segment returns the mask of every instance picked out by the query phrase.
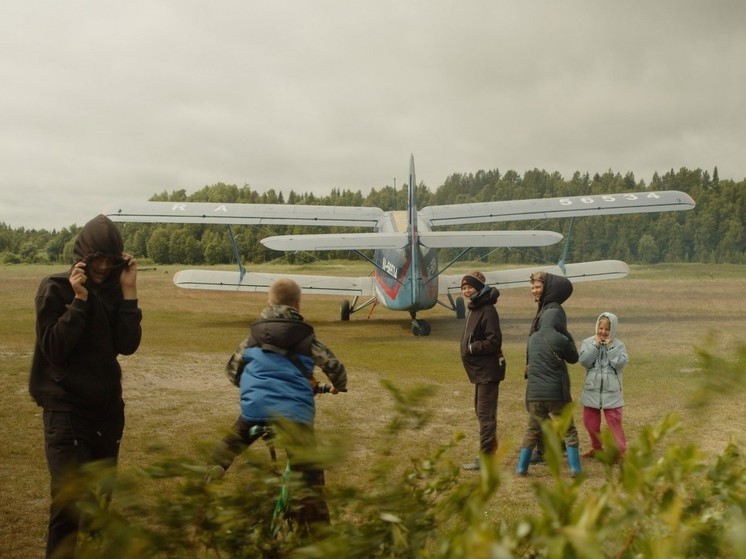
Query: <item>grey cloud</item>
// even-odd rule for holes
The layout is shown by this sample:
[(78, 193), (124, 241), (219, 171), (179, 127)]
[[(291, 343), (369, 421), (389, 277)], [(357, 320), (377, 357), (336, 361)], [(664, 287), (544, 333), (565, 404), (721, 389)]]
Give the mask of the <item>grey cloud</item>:
[(190, 192), (215, 182), (325, 194), (333, 187), (367, 190), (405, 179), (409, 152), (416, 155), (418, 178), (434, 189), (452, 172), (541, 168), (568, 176), (573, 172), (633, 172), (639, 180), (680, 167), (718, 169), (721, 177), (742, 180), (746, 175), (741, 146), (746, 129), (741, 107), (746, 80), (746, 35), (742, 30), (746, 7), (743, 2), (635, 1), (625, 3), (477, 0), (458, 3), (317, 1), (257, 2), (136, 1), (127, 3), (42, 0), (28, 3), (12, 2), (0, 6), (0, 70), (6, 78), (0, 94), (0, 162), (3, 197), (0, 220), (16, 227), (60, 227), (83, 222), (113, 200), (144, 200), (156, 192), (183, 188)]

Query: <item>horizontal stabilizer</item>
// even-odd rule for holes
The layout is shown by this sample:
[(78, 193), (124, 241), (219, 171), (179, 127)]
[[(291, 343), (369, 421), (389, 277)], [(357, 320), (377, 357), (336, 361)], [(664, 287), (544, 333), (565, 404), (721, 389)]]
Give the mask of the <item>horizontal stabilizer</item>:
[(384, 214), (383, 209), (371, 207), (324, 206), (282, 204), (207, 203), (177, 202), (143, 202), (130, 204), (113, 204), (104, 209), (103, 213), (113, 221), (126, 222), (177, 223), (244, 225), (259, 225), (264, 224), (281, 225), (334, 226), (357, 227), (377, 227)]
[(439, 226), (527, 220), (541, 220), (559, 218), (688, 210), (694, 208), (695, 202), (688, 194), (678, 191), (653, 191), (649, 192), (592, 195), (508, 201), (502, 201), (430, 206), (420, 210), (420, 216), (429, 221), (432, 226)]
[(423, 246), (431, 248), (485, 247), (534, 247), (554, 244), (562, 240), (563, 236), (559, 233), (546, 231), (430, 231), (419, 233), (420, 242)]
[(180, 288), (193, 289), (242, 292), (267, 292), (273, 281), (282, 278), (290, 279), (296, 282), (304, 293), (309, 293), (327, 295), (362, 296), (371, 296), (374, 290), (373, 286), (374, 280), (372, 276), (359, 277), (319, 276), (292, 274), (270, 274), (246, 272), (242, 277), (239, 271), (224, 271), (193, 269), (178, 271), (173, 278), (174, 284)]
[(280, 251), (308, 251), (341, 250), (386, 249), (402, 249), (408, 245), (408, 236), (403, 233), (351, 233), (349, 234), (318, 234), (273, 236), (259, 240), (265, 247)]
[[(629, 274), (629, 268), (626, 263), (616, 260), (604, 260), (587, 262), (564, 264), (564, 272), (559, 265), (541, 266), (526, 268), (492, 271), (484, 271), (486, 283), (501, 289), (519, 287), (529, 287), (531, 274), (538, 271), (542, 271), (566, 277), (573, 283), (588, 281), (597, 281), (623, 278)], [(460, 293), (460, 281), (464, 275), (440, 275), (440, 293)]]

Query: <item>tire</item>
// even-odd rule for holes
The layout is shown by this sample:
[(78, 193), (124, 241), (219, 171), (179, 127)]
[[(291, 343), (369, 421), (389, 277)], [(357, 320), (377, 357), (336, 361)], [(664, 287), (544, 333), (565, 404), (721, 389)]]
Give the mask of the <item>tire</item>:
[(346, 299), (341, 302), (340, 307), (340, 317), (341, 321), (349, 321), (351, 312), (350, 309), (350, 301)]
[(422, 320), (420, 320), (413, 323), (412, 327), (412, 331), (413, 335), (418, 336), (429, 336), (431, 329), (429, 322)]

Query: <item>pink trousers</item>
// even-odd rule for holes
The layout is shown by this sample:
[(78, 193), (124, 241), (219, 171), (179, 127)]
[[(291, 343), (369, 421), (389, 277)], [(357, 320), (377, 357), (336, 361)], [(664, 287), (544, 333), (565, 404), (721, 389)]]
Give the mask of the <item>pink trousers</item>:
[[(611, 409), (603, 409), (606, 422), (620, 453), (623, 454), (626, 450), (626, 441), (622, 425), (622, 415), (623, 407)], [(583, 419), (584, 425), (590, 437), (591, 445), (594, 450), (602, 450), (602, 444), (600, 439), (601, 427), (601, 410), (595, 408), (583, 407)]]

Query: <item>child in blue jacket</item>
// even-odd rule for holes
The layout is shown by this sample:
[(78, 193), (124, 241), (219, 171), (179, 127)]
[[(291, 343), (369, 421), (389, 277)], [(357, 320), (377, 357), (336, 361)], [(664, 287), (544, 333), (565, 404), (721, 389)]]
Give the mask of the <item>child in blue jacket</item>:
[[(347, 390), (346, 369), (329, 348), (316, 338), (312, 326), (305, 322), (299, 312), (301, 292), (300, 287), (290, 279), (278, 279), (270, 286), (268, 304), (261, 313), (260, 319), (252, 324), (248, 335), (240, 344), (227, 364), (226, 373), (240, 389), (240, 413), (230, 433), (214, 454), (222, 475), (238, 454), (266, 433), (266, 428), (280, 422), (290, 422), (299, 435), (296, 444), (307, 448), (315, 446), (313, 427), (315, 412), (314, 393), (325, 392), (336, 394)], [(288, 455), (291, 470), (299, 471), (314, 497), (303, 499), (294, 519), (305, 527), (315, 522), (329, 523), (329, 511), (323, 494), (324, 472), (317, 465), (295, 461)], [(332, 382), (331, 386), (318, 383), (312, 373), (314, 366), (320, 367)]]

